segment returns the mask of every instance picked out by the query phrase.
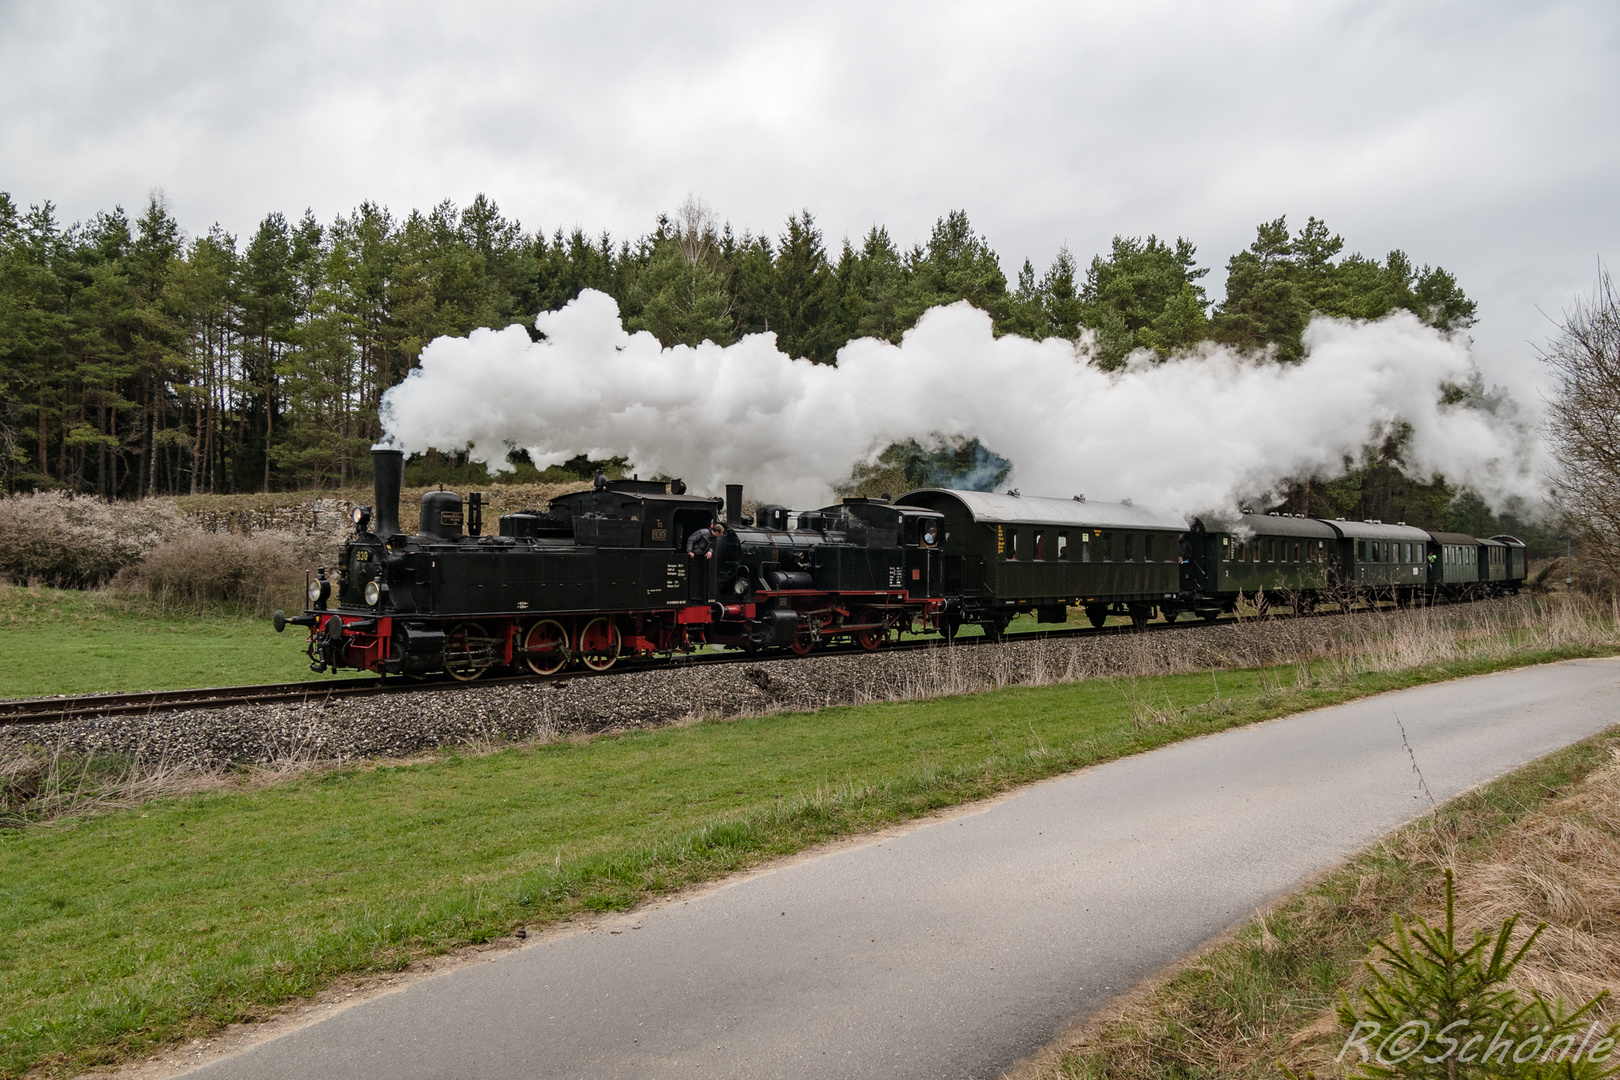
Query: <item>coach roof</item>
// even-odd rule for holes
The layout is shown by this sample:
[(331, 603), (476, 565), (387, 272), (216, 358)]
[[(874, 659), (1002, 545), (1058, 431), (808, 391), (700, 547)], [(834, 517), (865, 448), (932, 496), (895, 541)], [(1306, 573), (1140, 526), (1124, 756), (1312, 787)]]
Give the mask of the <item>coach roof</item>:
[(1400, 541), (1413, 540), (1427, 542), (1430, 534), (1423, 530), (1402, 524), (1394, 525), (1379, 522), (1349, 521), (1335, 519), (1326, 522), (1344, 537), (1351, 539), (1389, 540)]
[(1182, 516), (1154, 509), (1127, 504), (943, 489), (918, 489), (896, 500), (897, 504), (938, 508), (941, 501), (954, 500), (961, 504), (975, 522), (985, 524), (1016, 524), (1185, 531), (1187, 524)]

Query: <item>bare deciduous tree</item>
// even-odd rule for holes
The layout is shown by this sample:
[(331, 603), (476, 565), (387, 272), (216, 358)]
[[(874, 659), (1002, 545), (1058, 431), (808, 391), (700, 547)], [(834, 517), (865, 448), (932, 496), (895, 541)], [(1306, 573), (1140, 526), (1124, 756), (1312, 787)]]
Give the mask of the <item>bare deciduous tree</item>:
[(1620, 303), (1607, 270), (1603, 270), (1593, 296), (1579, 300), (1565, 315), (1559, 332), (1542, 355), (1555, 380), (1546, 419), (1548, 436), (1558, 458), (1553, 478), (1555, 502), (1567, 516), (1587, 552), (1611, 572), (1620, 573)]

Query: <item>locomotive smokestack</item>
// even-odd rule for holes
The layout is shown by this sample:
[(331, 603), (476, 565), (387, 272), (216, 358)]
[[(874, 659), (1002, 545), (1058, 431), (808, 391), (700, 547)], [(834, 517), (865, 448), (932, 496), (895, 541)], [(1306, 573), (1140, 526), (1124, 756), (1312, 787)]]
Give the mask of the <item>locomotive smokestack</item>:
[(740, 525), (741, 521), (742, 500), (743, 484), (727, 484), (725, 490), (725, 505), (726, 521), (728, 525), (734, 527)]
[(401, 531), (399, 525), (399, 501), (402, 478), (404, 453), (399, 450), (375, 447), (372, 450), (374, 477), (374, 489), (373, 532), (385, 542)]

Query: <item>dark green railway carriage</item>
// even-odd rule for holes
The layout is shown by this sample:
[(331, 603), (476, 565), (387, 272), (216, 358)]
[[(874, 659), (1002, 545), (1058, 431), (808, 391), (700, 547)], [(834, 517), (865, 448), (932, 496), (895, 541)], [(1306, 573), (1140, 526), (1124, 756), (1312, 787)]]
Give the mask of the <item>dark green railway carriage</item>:
[(1479, 544), (1479, 579), (1485, 587), (1482, 591), (1490, 593), (1498, 593), (1504, 591), (1509, 574), (1507, 545), (1500, 541), (1492, 539), (1480, 539)]
[(1431, 595), (1446, 597), (1459, 597), (1471, 595), (1477, 591), (1480, 580), (1481, 559), (1479, 553), (1480, 540), (1468, 535), (1448, 532), (1432, 532), (1429, 548), (1429, 591)]
[(1340, 535), (1339, 566), (1346, 593), (1340, 598), (1346, 602), (1357, 599), (1373, 602), (1388, 600), (1404, 603), (1427, 592), (1429, 583), (1428, 553), (1430, 534), (1420, 529), (1402, 524), (1391, 525), (1375, 521), (1358, 522), (1335, 519), (1327, 522)]
[(1505, 591), (1517, 593), (1519, 586), (1527, 578), (1527, 549), (1525, 544), (1514, 536), (1504, 534), (1495, 536), (1490, 539), (1503, 545), (1506, 570), (1503, 585)]
[(926, 488), (903, 495), (896, 503), (933, 510), (943, 515), (946, 540), (943, 592), (962, 599), (950, 617), (956, 622), (978, 623), (998, 633), (1017, 612), (1034, 612), (1042, 622), (1063, 622), (1069, 605), (1083, 606), (1097, 625), (1110, 613), (1127, 614), (1139, 623), (1147, 621), (1160, 604), (1174, 604), (1180, 591), (1179, 539), (1187, 527), (1182, 517), (1128, 504)]
[(1194, 523), (1184, 586), (1188, 595), (1182, 606), (1209, 619), (1234, 608), (1241, 596), (1263, 604), (1279, 601), (1307, 609), (1338, 585), (1339, 537), (1336, 531), (1317, 519), (1276, 514), (1258, 515), (1246, 513), (1241, 520), (1209, 532), (1205, 522)]

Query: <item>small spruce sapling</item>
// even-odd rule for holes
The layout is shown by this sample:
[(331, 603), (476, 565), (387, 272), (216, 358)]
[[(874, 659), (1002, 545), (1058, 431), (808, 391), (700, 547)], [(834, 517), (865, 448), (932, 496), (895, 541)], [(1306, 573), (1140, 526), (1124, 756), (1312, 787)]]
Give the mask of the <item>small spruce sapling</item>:
[[(1453, 871), (1445, 871), (1445, 924), (1438, 930), (1419, 917), (1409, 929), (1396, 914), (1393, 941), (1378, 940), (1382, 963), (1366, 962), (1373, 983), (1359, 991), (1357, 1004), (1341, 991), (1338, 1015), (1351, 1034), (1340, 1052), (1351, 1076), (1389, 1078), (1503, 1078), (1588, 1080), (1620, 1074), (1612, 1056), (1617, 1028), (1596, 1024), (1592, 1015), (1607, 995), (1606, 990), (1572, 1011), (1533, 992), (1526, 1001), (1505, 984), (1546, 926), (1540, 923), (1516, 950), (1510, 945), (1520, 915), (1509, 916), (1494, 933), (1477, 929), (1471, 946), (1460, 947), (1456, 937)], [(1297, 1080), (1297, 1074), (1284, 1066), (1284, 1074)]]

